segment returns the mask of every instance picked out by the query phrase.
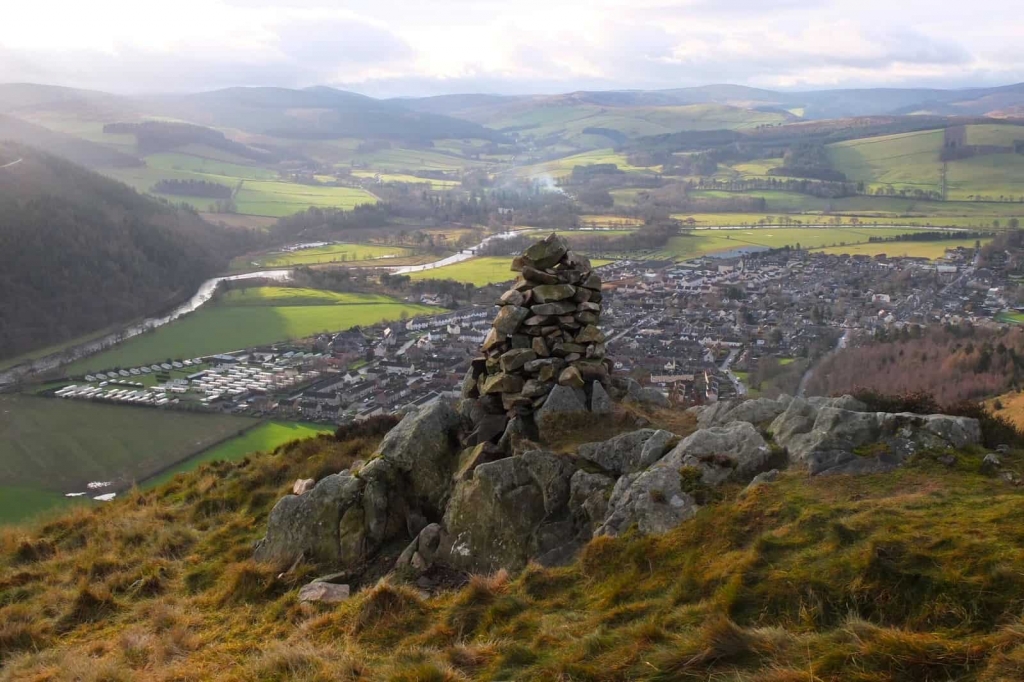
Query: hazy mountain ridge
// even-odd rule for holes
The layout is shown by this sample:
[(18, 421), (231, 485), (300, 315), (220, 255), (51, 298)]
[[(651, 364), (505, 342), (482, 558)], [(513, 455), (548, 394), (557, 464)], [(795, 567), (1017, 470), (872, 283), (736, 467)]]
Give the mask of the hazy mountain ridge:
[(1024, 104), (1024, 84), (957, 90), (913, 88), (876, 88), (786, 92), (723, 84), (665, 90), (585, 91), (549, 96), (519, 96), (455, 95), (403, 100), (404, 105), (417, 110), (484, 121), (486, 116), (499, 116), (509, 111), (520, 110), (527, 104), (537, 107), (572, 103), (616, 107), (662, 107), (712, 103), (751, 109), (766, 107), (792, 110), (803, 109), (802, 116), (809, 119), (906, 114), (920, 111), (948, 115), (983, 115)]

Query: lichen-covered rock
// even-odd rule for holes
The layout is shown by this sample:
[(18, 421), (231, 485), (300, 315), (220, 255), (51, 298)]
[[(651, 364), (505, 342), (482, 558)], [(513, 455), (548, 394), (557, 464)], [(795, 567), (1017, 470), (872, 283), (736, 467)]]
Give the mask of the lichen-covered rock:
[(553, 233), (544, 239), (530, 246), (523, 254), (524, 266), (528, 265), (541, 270), (554, 266), (569, 250), (565, 239)]
[(589, 324), (575, 336), (575, 342), (579, 344), (602, 343), (605, 341), (605, 336), (594, 324)]
[(286, 568), (300, 558), (314, 562), (326, 562), (337, 561), (340, 553), (339, 522), (344, 511), (359, 501), (362, 494), (364, 483), (350, 474), (340, 473), (327, 476), (320, 481), (309, 491), (301, 496), (287, 495), (278, 502), (270, 513), (266, 536), (258, 542), (254, 554), (255, 560)]
[(825, 397), (815, 396), (807, 399), (810, 404), (818, 409), (825, 407), (832, 407), (845, 410), (861, 412), (867, 411), (867, 405), (861, 401), (848, 394), (843, 396), (831, 397)]
[(547, 397), (542, 407), (534, 413), (534, 417), (542, 437), (545, 431), (557, 426), (557, 421), (564, 415), (574, 413), (581, 413), (586, 411), (586, 407), (573, 389), (567, 386), (558, 385), (554, 387)]
[(434, 563), (439, 550), (444, 532), (442, 526), (436, 523), (432, 523), (425, 526), (417, 535), (398, 558), (395, 565), (396, 569), (412, 570), (420, 574), (430, 568)]
[(453, 479), (457, 482), (471, 478), (474, 470), (482, 464), (504, 458), (507, 454), (498, 446), (489, 442), (485, 442), (466, 449), (460, 454), (458, 465)]
[(584, 539), (590, 537), (606, 518), (609, 498), (614, 487), (616, 479), (610, 476), (578, 470), (573, 475), (570, 481), (570, 496), (568, 506), (582, 532)]
[(742, 492), (741, 494), (744, 495), (761, 486), (767, 485), (777, 480), (780, 474), (780, 471), (776, 469), (772, 469), (761, 473), (754, 477)]
[(770, 468), (772, 453), (762, 436), (749, 422), (742, 421), (698, 430), (683, 440), (664, 459), (667, 465), (678, 469), (682, 467), (695, 467), (701, 471), (701, 480), (705, 485), (716, 486), (727, 480), (747, 482), (757, 474)]
[(609, 414), (613, 412), (614, 406), (611, 398), (603, 386), (599, 381), (594, 381), (592, 384), (590, 409), (593, 414)]
[(624, 401), (647, 406), (653, 406), (666, 408), (670, 406), (670, 402), (666, 396), (656, 389), (642, 386), (632, 378), (627, 378), (615, 386), (622, 396)]
[(532, 349), (522, 348), (510, 350), (501, 355), (499, 359), (501, 371), (505, 373), (510, 373), (518, 371), (522, 368), (529, 362), (538, 358), (536, 354)]
[(452, 478), (457, 460), (457, 451), (455, 445), (455, 430), (461, 421), (449, 402), (439, 400), (408, 414), (384, 438), (375, 454), (395, 466), (406, 478), (416, 505), (430, 511), (430, 515), (440, 516), (451, 490)]
[(908, 413), (888, 413), (860, 412), (832, 407), (822, 407), (818, 411), (812, 428), (807, 432), (794, 435), (780, 441), (787, 449), (794, 460), (803, 463), (811, 474), (864, 473), (887, 471), (899, 466), (910, 456), (921, 449), (946, 447), (959, 448), (981, 443), (981, 430), (977, 420), (946, 415), (920, 415)]
[(585, 384), (584, 380), (578, 368), (574, 366), (571, 366), (564, 369), (560, 374), (558, 380), (559, 385), (563, 386), (567, 386), (571, 388), (583, 388)]
[(519, 457), (512, 457), (477, 467), (473, 479), (459, 484), (455, 489), (444, 518), (444, 525), (448, 530), (446, 541), (440, 550), (447, 564), (462, 570), (488, 572), (502, 568), (513, 570), (523, 568), (529, 559), (531, 536), (545, 518), (544, 493), (534, 480), (526, 463)]
[(570, 299), (576, 294), (576, 287), (569, 284), (551, 284), (549, 285), (539, 285), (533, 289), (534, 300), (538, 303), (548, 303)]
[(500, 373), (484, 377), (481, 386), (481, 393), (486, 395), (508, 393), (517, 393), (521, 391), (524, 383), (524, 381), (521, 377), (514, 375), (501, 372)]
[(769, 428), (775, 441), (781, 445), (787, 447), (794, 436), (808, 433), (812, 429), (817, 416), (817, 408), (804, 399), (798, 398), (793, 398), (784, 412), (779, 415), (772, 423)]
[(502, 307), (498, 314), (493, 321), (493, 327), (499, 336), (506, 336), (514, 334), (518, 329), (521, 323), (531, 314), (528, 308), (510, 305), (507, 305)]
[(576, 531), (568, 506), (570, 495), (570, 482), (576, 470), (568, 457), (544, 451), (531, 451), (523, 454), (478, 466), (471, 480), (461, 482), (456, 488), (444, 517), (445, 532), (439, 552), (445, 563), (461, 570), (485, 572), (502, 568), (520, 570), (532, 557), (546, 563), (557, 563), (574, 551)]
[(706, 425), (712, 426), (737, 421), (743, 421), (756, 425), (769, 424), (787, 409), (788, 401), (764, 398), (739, 402), (720, 419), (712, 421)]
[(595, 535), (619, 536), (634, 525), (641, 534), (661, 534), (669, 531), (696, 514), (700, 507), (690, 493), (683, 490), (683, 480), (678, 468), (666, 465), (663, 460), (645, 471), (621, 477), (616, 484), (608, 504), (608, 515), (603, 523), (595, 530)]
[(622, 434), (606, 441), (583, 444), (578, 449), (578, 457), (594, 464), (610, 474), (617, 476), (637, 472), (650, 466), (667, 453), (669, 444), (674, 437), (673, 433), (663, 430), (642, 429)]

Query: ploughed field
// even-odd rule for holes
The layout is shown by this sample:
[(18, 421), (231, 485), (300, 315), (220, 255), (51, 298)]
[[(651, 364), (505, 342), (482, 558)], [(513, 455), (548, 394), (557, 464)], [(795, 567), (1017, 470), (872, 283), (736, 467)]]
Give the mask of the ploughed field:
[(436, 313), (437, 309), (402, 302), (389, 297), (373, 294), (342, 293), (290, 287), (251, 287), (232, 290), (194, 312), (149, 333), (130, 339), (107, 351), (73, 363), (65, 369), (69, 376), (116, 367), (135, 367), (172, 358), (193, 358), (307, 337), (322, 332), (335, 332), (357, 326), (373, 325), (386, 320), (398, 320), (402, 317)]

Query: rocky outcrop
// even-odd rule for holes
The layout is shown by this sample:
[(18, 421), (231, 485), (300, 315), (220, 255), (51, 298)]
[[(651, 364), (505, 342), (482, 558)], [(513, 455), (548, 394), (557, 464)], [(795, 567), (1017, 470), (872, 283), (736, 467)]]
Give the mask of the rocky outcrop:
[(604, 442), (583, 444), (579, 447), (578, 454), (581, 459), (588, 461), (610, 474), (617, 476), (633, 473), (645, 469), (660, 459), (668, 451), (670, 442), (675, 438), (674, 434), (664, 430), (643, 429), (621, 435)]
[(327, 476), (301, 496), (289, 495), (279, 501), (270, 514), (266, 536), (256, 544), (255, 560), (287, 567), (299, 559), (317, 563), (331, 563), (346, 567), (358, 565), (376, 553), (382, 545), (402, 536), (418, 533), (429, 518), (440, 518), (446, 508), (459, 458), (455, 446), (460, 419), (450, 403), (439, 401), (409, 413), (385, 436), (372, 459), (353, 473), (345, 472)]
[(771, 422), (786, 410), (789, 401), (762, 398), (744, 401), (723, 401), (715, 404), (698, 413), (698, 425), (702, 428), (724, 425), (733, 422), (746, 422), (756, 425), (765, 425)]
[(667, 532), (682, 522), (696, 514), (699, 508), (697, 501), (689, 492), (683, 489), (684, 481), (678, 468), (662, 461), (642, 472), (624, 476), (616, 483), (608, 504), (608, 514), (604, 521), (597, 529), (595, 534), (616, 536), (635, 526), (642, 534), (657, 534)]
[[(981, 433), (977, 420), (945, 415), (870, 412), (853, 398), (759, 400), (718, 404), (693, 411), (702, 426), (683, 439), (666, 430), (643, 428), (577, 447), (573, 453), (555, 453), (533, 444), (532, 417), (556, 419), (584, 407), (584, 390), (557, 384), (535, 415), (512, 414), (497, 445), (492, 439), (501, 429), (487, 425), (486, 412), (476, 400), (464, 401), (457, 407), (440, 401), (411, 412), (385, 438), (368, 463), (294, 488), (304, 493), (284, 497), (271, 512), (266, 535), (256, 546), (255, 559), (288, 567), (300, 559), (350, 570), (382, 557), (399, 557), (394, 567), (428, 581), (432, 570), (476, 572), (522, 569), (530, 560), (552, 566), (570, 561), (580, 547), (596, 535), (616, 536), (633, 529), (642, 534), (664, 533), (695, 515), (703, 505), (721, 496), (722, 486), (744, 486), (742, 495), (774, 481), (786, 466), (811, 475), (887, 472), (924, 448), (963, 448), (980, 443)], [(608, 399), (641, 395), (628, 380), (609, 381)], [(478, 443), (463, 447), (467, 432), (481, 436)], [(1000, 469), (994, 457), (986, 460), (986, 472)], [(504, 365), (510, 369), (520, 362), (513, 358)]]
[(701, 481), (706, 485), (715, 486), (727, 481), (747, 482), (756, 475), (770, 468), (772, 452), (765, 440), (749, 422), (742, 421), (698, 430), (682, 441), (665, 459), (671, 466), (697, 468), (701, 473)]
[(439, 514), (444, 509), (450, 489), (450, 483), (457, 461), (453, 449), (455, 442), (455, 430), (460, 424), (459, 417), (449, 402), (440, 400), (409, 414), (387, 434), (374, 455), (391, 464), (407, 478), (412, 496), (433, 514)]
[(267, 535), (256, 544), (255, 560), (286, 567), (301, 559), (316, 562), (332, 562), (340, 559), (340, 540), (339, 525), (343, 512), (361, 498), (364, 482), (347, 473), (329, 475), (320, 481), (309, 491), (301, 496), (289, 495), (280, 500), (269, 515)]
[(865, 473), (889, 470), (900, 465), (913, 453), (926, 448), (960, 448), (981, 443), (981, 425), (974, 419), (944, 415), (920, 415), (908, 413), (866, 412), (867, 406), (849, 395), (836, 398), (793, 399), (785, 411), (772, 422), (769, 429), (776, 443), (785, 448), (793, 461), (805, 466), (810, 474)]
[(559, 549), (573, 541), (576, 531), (568, 506), (571, 479), (576, 470), (567, 457), (544, 451), (533, 451), (478, 467), (472, 480), (461, 483), (456, 487), (444, 519), (445, 532), (439, 553), (447, 565), (464, 570), (482, 572), (505, 568), (512, 570), (522, 569), (532, 557), (544, 562), (546, 555), (556, 556)]

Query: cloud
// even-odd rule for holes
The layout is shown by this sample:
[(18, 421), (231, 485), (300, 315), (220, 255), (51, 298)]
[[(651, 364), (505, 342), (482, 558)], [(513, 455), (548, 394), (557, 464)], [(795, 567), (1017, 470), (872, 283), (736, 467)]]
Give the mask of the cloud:
[(51, 20), (64, 0), (38, 0), (17, 4), (0, 25), (0, 80), (40, 81), (123, 92), (184, 91), (238, 85), (303, 86), (328, 83), (376, 95), (418, 95), (473, 91), (502, 93), (553, 92), (581, 89), (666, 88), (724, 82), (780, 88), (885, 85), (956, 85), (1024, 80), (1024, 27), (1005, 18), (1015, 10), (1009, 0), (987, 0), (938, 8), (924, 0), (780, 0), (770, 3), (753, 0), (565, 0), (519, 0), (515, 4), (493, 0), (378, 0), (373, 4), (346, 0), (179, 0), (170, 5), (149, 0), (98, 0), (71, 10), (58, 27)]

